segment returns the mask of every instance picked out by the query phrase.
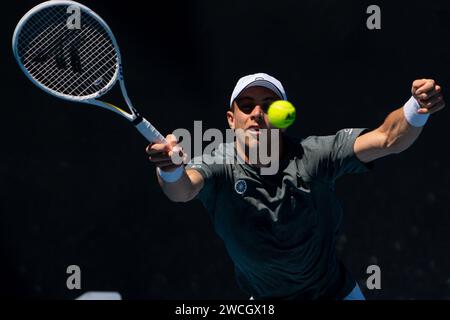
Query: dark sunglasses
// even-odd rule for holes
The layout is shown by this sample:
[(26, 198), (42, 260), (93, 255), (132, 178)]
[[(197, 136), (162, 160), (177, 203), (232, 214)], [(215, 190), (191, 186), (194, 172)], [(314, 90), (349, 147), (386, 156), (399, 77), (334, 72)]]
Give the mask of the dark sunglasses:
[(249, 101), (248, 99), (244, 99), (246, 100), (244, 101), (235, 100), (237, 107), (243, 112), (247, 114), (251, 113), (256, 106), (256, 105), (260, 105), (262, 109), (266, 114), (268, 110), (268, 109), (272, 103), (277, 100), (268, 100), (261, 103), (258, 103), (254, 101)]

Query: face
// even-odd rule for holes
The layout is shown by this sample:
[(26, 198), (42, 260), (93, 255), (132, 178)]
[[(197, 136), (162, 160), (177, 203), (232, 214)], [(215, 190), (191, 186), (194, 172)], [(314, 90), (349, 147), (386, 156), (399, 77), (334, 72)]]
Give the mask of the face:
[[(268, 119), (267, 110), (271, 103), (281, 99), (272, 91), (264, 87), (250, 87), (241, 92), (239, 96), (234, 100), (232, 110), (227, 112), (227, 118), (230, 128), (235, 129), (238, 142), (250, 148), (258, 146), (259, 141), (260, 129), (266, 129), (271, 130), (272, 128)], [(270, 130), (268, 135), (270, 138)]]

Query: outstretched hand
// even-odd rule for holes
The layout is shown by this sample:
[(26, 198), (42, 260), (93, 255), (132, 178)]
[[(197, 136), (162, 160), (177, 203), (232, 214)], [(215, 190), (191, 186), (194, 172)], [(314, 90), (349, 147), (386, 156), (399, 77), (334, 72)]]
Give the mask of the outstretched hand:
[(166, 172), (170, 172), (174, 170), (178, 167), (182, 165), (185, 159), (185, 155), (182, 150), (182, 149), (177, 143), (177, 139), (174, 135), (170, 134), (166, 137), (167, 144), (161, 143), (157, 143), (151, 144), (147, 146), (146, 151), (149, 155), (149, 160), (162, 170)]

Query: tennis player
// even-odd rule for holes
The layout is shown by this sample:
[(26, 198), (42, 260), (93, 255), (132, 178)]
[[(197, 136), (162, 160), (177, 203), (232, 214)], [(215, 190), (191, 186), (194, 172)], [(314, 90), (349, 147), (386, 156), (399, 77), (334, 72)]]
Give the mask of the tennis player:
[[(291, 138), (283, 130), (279, 140), (271, 143), (279, 143), (279, 169), (276, 175), (261, 175), (261, 165), (249, 163), (247, 150), (259, 142), (258, 136), (261, 129), (273, 130), (266, 114), (268, 104), (276, 100), (286, 100), (287, 96), (281, 82), (269, 75), (262, 73), (245, 76), (239, 80), (232, 94), (227, 119), (231, 129), (242, 129), (248, 133), (249, 139), (237, 139), (232, 143), (236, 156), (245, 161), (228, 164), (212, 163), (204, 154), (202, 163), (194, 159), (187, 165), (175, 165), (171, 159), (173, 152), (180, 152), (176, 138), (172, 135), (167, 136), (168, 145), (151, 143), (146, 150), (157, 169), (157, 178), (164, 192), (173, 202), (185, 202), (199, 198), (212, 218), (215, 230), (222, 239), (235, 266), (235, 274), (239, 286), (254, 299), (332, 299), (363, 300), (364, 296), (356, 282), (337, 257), (335, 249), (336, 238), (342, 216), (342, 209), (335, 195), (335, 181), (345, 174), (366, 172), (372, 168), (374, 160), (392, 154), (400, 153), (410, 147), (420, 134), (430, 115), (446, 107), (439, 86), (431, 79), (415, 80), (412, 84), (412, 96), (402, 107), (391, 112), (379, 127), (370, 131), (362, 128), (344, 129), (331, 136), (313, 136), (302, 139)], [(211, 157), (223, 157), (229, 150), (229, 143), (221, 146)]]

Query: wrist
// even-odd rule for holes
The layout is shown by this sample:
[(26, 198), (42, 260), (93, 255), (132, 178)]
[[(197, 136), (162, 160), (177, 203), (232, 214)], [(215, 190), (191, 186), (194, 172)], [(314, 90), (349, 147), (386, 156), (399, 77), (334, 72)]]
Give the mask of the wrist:
[(419, 114), (417, 111), (421, 108), (420, 105), (414, 97), (412, 96), (405, 104), (403, 107), (404, 115), (408, 123), (412, 126), (417, 127), (421, 127), (425, 125), (429, 117), (429, 114)]
[(170, 172), (161, 170), (158, 166), (157, 171), (157, 172), (160, 177), (164, 182), (171, 183), (178, 181), (180, 179), (184, 172), (184, 166), (179, 166), (181, 167), (177, 167), (175, 170), (171, 171)]

